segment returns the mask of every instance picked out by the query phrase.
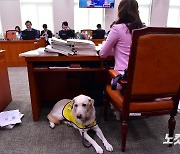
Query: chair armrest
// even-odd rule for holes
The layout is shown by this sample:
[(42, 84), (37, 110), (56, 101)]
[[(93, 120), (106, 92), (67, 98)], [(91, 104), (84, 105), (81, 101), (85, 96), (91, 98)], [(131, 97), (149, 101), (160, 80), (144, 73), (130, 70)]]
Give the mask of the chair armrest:
[[(113, 79), (119, 75), (119, 72), (115, 70), (111, 69), (109, 70), (108, 71), (109, 74)], [(120, 79), (119, 78), (118, 83), (123, 87), (127, 85), (127, 81), (125, 80)]]
[(109, 69), (108, 72), (111, 77), (114, 78), (119, 74), (119, 72), (115, 70), (111, 69)]

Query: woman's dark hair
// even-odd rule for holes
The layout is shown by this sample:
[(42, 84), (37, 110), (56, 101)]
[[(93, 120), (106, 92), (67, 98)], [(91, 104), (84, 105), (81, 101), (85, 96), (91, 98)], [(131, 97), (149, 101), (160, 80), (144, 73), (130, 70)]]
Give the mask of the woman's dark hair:
[(132, 32), (132, 30), (135, 29), (142, 28), (143, 26), (143, 25), (139, 16), (138, 5), (137, 1), (135, 0), (122, 0), (119, 5), (118, 8), (118, 21), (117, 19), (116, 24), (122, 24), (122, 23), (126, 24), (126, 25), (129, 30), (131, 34)]
[(15, 30), (17, 27), (19, 33), (20, 31), (21, 33), (21, 30), (19, 26), (15, 26)]
[(113, 21), (111, 25), (110, 26), (111, 29), (115, 23), (116, 25), (116, 21)]

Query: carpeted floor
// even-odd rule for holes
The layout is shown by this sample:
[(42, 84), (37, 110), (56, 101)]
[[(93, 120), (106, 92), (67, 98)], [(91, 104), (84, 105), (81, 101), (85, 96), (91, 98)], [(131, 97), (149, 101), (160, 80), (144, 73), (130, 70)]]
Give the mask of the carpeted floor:
[[(78, 131), (71, 127), (67, 127), (66, 125), (61, 125), (54, 128), (56, 129), (50, 129), (46, 117), (50, 109), (43, 109), (41, 116), (40, 121), (36, 122), (33, 122), (32, 118), (30, 97), (28, 83), (27, 71), (25, 67), (10, 67), (8, 69), (9, 73), (10, 83), (13, 100), (6, 110), (19, 109), (21, 113), (25, 114), (21, 124), (16, 125), (12, 130), (8, 130), (0, 129), (0, 154), (92, 154), (96, 151), (91, 147), (86, 149), (82, 144), (80, 135)], [(171, 153), (176, 154), (180, 153), (180, 143), (170, 148), (162, 143), (166, 141), (165, 136), (168, 131), (167, 122), (170, 116), (164, 116), (162, 117), (157, 117), (145, 118), (134, 120), (129, 120), (129, 127), (127, 141), (127, 145), (126, 154), (169, 154)], [(110, 117), (109, 121), (104, 121), (102, 117), (100, 121), (99, 120), (99, 125), (107, 139), (113, 146), (115, 150), (111, 153), (118, 154), (121, 153), (120, 146), (121, 137), (120, 132), (120, 126), (119, 121), (114, 120), (114, 118)], [(177, 121), (175, 133), (180, 135), (180, 114), (178, 114), (176, 118)], [(103, 148), (105, 154), (110, 153), (106, 151), (99, 139), (95, 135), (95, 139)]]

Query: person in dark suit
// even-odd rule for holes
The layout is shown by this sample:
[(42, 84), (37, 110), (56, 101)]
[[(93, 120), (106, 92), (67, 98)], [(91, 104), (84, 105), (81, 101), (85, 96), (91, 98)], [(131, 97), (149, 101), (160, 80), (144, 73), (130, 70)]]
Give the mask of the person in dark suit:
[(48, 45), (50, 44), (48, 39), (51, 38), (52, 38), (52, 33), (49, 29), (48, 31), (47, 24), (43, 24), (43, 26), (42, 26), (44, 30), (42, 30), (40, 35), (45, 38), (47, 46)]
[(32, 25), (31, 21), (27, 20), (25, 23), (27, 29), (23, 30), (26, 31), (34, 31), (35, 33), (35, 39), (39, 38), (39, 35), (37, 30), (33, 28), (32, 29)]
[(64, 39), (74, 38), (75, 36), (74, 30), (70, 29), (69, 25), (68, 27), (68, 22), (66, 21), (65, 20), (62, 24), (62, 30), (59, 31), (59, 38)]
[(93, 30), (92, 38), (95, 39), (104, 39), (105, 35), (105, 30), (101, 28), (101, 24), (97, 24), (97, 29), (95, 30)]

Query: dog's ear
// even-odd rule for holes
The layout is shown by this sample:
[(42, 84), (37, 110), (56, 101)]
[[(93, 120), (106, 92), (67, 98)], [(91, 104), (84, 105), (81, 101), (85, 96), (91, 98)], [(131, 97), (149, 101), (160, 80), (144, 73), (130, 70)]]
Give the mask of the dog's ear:
[(89, 97), (88, 99), (90, 104), (93, 106), (94, 104), (94, 99), (93, 99)]

